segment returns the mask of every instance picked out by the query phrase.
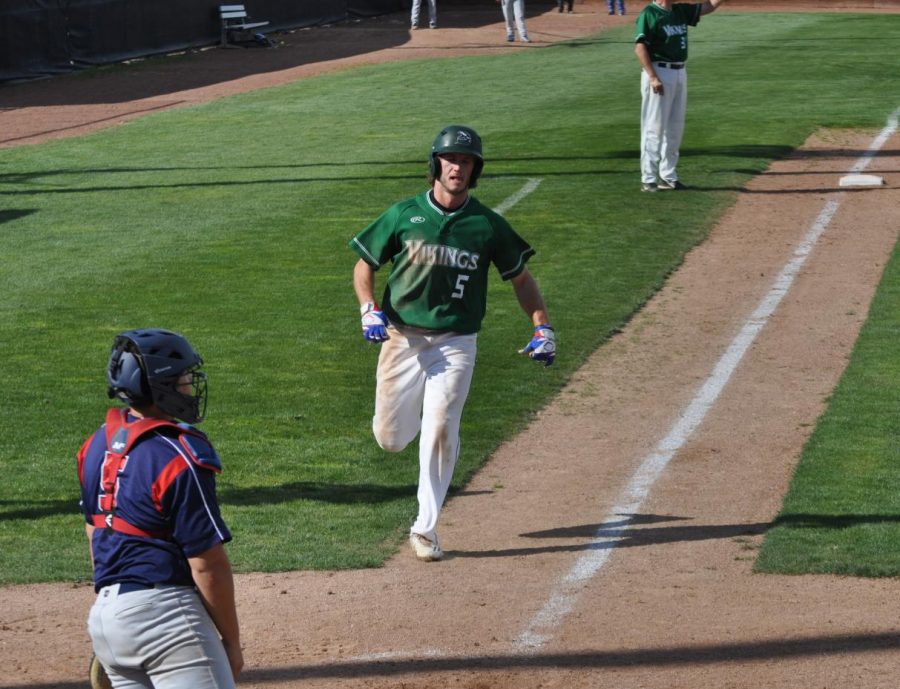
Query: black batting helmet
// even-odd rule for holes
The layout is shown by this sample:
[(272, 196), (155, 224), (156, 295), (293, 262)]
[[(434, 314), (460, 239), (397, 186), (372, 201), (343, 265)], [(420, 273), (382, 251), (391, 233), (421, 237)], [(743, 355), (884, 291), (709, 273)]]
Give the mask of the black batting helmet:
[(430, 175), (434, 180), (440, 177), (440, 165), (437, 159), (439, 155), (452, 152), (468, 154), (475, 157), (475, 164), (470, 181), (469, 188), (475, 188), (484, 164), (481, 138), (474, 129), (463, 125), (448, 125), (442, 129), (433, 142), (429, 162)]

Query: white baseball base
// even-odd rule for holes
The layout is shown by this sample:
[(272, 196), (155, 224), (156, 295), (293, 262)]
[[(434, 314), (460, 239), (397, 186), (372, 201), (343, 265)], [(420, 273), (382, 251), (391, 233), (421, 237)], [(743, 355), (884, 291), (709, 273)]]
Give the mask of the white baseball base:
[(883, 177), (877, 175), (867, 174), (849, 174), (840, 178), (839, 187), (879, 186), (885, 184)]

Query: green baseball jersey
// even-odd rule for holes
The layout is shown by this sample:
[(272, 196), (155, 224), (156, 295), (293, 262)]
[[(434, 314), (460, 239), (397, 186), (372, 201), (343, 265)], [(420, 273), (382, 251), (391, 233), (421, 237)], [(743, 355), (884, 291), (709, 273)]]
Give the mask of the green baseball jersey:
[(449, 331), (466, 334), (478, 332), (485, 314), (489, 268), (494, 263), (502, 279), (507, 280), (520, 274), (535, 250), (510, 227), (504, 218), (471, 196), (462, 207), (452, 212), (444, 212), (432, 202), (428, 191), (395, 204), (349, 242), (350, 247), (376, 271), (388, 262), (392, 263), (381, 306), (389, 321), (434, 331)]
[(673, 4), (669, 12), (653, 2), (643, 9), (636, 20), (636, 30), (635, 43), (642, 42), (648, 46), (652, 62), (686, 62), (688, 55), (688, 26), (696, 26), (699, 21), (702, 4), (684, 3)]

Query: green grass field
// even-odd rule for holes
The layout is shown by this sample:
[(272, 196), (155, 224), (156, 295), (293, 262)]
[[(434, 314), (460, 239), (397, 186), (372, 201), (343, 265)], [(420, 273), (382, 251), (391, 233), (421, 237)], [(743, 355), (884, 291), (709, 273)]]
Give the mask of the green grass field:
[(800, 574), (809, 572), (845, 575), (894, 577), (900, 572), (900, 493), (895, 489), (900, 481), (900, 365), (894, 351), (900, 327), (900, 254), (896, 252), (886, 271), (849, 365), (802, 456), (783, 507), (763, 544), (756, 571)]
[[(205, 426), (227, 465), (219, 485), (224, 514), (236, 537), (229, 550), (238, 571), (378, 567), (403, 537), (415, 512), (416, 451), (382, 454), (370, 434), (376, 349), (362, 342), (350, 277), (355, 257), (346, 242), (390, 204), (423, 189), (428, 147), (440, 126), (454, 121), (473, 125), (485, 139), (486, 168), (477, 196), (494, 207), (532, 178), (542, 179), (538, 189), (506, 215), (539, 252), (530, 264), (543, 289), (561, 345), (557, 366), (544, 370), (515, 354), (531, 334), (507, 284), (493, 282), (472, 393), (463, 419), (461, 458), (454, 485), (458, 489), (501, 441), (521, 428), (592, 352), (639, 309), (734, 200), (741, 184), (821, 127), (882, 127), (897, 94), (883, 85), (883, 50), (900, 39), (900, 23), (875, 15), (721, 13), (705, 19), (691, 34), (691, 96), (680, 172), (697, 192), (649, 198), (638, 191), (638, 73), (629, 26), (569, 44), (499, 56), (421, 61), (362, 68), (145, 118), (98, 134), (37, 146), (0, 151), (0, 379), (4, 442), (0, 450), (0, 583), (87, 579), (91, 576), (78, 507), (74, 452), (101, 421), (106, 406), (104, 368), (112, 336), (126, 328), (160, 326), (184, 332), (208, 361), (210, 412)], [(835, 503), (799, 505), (814, 525), (803, 536), (849, 531), (841, 515), (896, 515), (889, 501), (874, 504), (875, 492), (860, 491), (851, 507), (838, 484)], [(882, 467), (893, 457), (896, 424), (892, 406), (873, 401), (851, 415)], [(849, 555), (840, 571), (898, 573), (874, 564), (881, 537)], [(856, 355), (851, 376), (892, 369), (885, 340), (866, 356)], [(900, 307), (883, 293), (867, 333), (890, 329)], [(853, 524), (859, 530), (896, 531), (896, 517)], [(790, 515), (783, 519), (785, 548), (798, 548)], [(859, 396), (875, 394), (862, 379)]]

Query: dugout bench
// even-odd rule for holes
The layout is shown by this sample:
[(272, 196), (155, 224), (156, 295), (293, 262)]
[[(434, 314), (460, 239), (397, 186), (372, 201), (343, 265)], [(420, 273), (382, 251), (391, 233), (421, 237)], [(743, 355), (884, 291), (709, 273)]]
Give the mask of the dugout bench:
[[(251, 21), (244, 4), (229, 4), (218, 6), (221, 27), (220, 46), (227, 47), (233, 42), (252, 41), (260, 42), (254, 30), (268, 25), (270, 21)], [(266, 39), (267, 45), (272, 43)]]

